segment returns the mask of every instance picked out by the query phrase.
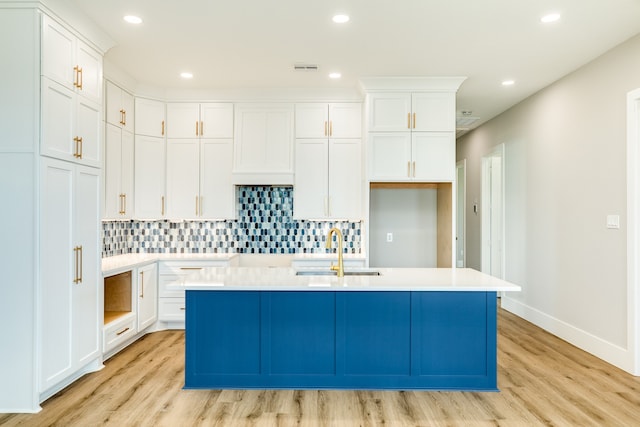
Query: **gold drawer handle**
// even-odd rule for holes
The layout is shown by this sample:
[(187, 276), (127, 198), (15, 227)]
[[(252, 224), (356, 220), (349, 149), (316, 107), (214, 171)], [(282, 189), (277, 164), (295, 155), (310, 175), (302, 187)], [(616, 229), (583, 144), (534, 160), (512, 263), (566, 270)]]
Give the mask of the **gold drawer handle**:
[(128, 327), (123, 330), (117, 333), (116, 335), (120, 336), (121, 335), (128, 331), (130, 328)]

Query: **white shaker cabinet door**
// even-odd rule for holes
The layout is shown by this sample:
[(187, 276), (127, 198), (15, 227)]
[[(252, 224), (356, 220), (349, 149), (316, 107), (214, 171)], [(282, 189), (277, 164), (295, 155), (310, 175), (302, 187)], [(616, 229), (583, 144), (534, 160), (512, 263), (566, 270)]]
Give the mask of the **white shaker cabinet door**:
[(138, 268), (137, 285), (137, 328), (138, 332), (142, 331), (155, 323), (158, 317), (158, 280), (157, 263)]
[(359, 103), (333, 103), (329, 105), (329, 136), (332, 138), (360, 138), (362, 134), (362, 105)]
[(164, 218), (166, 206), (165, 193), (165, 140), (161, 138), (139, 135), (135, 135), (135, 159), (134, 176), (135, 217), (141, 219), (149, 219)]
[(328, 105), (325, 103), (301, 103), (295, 105), (295, 135), (297, 139), (302, 138), (324, 138), (328, 137), (329, 118), (328, 117)]
[(75, 133), (76, 107), (76, 97), (73, 92), (62, 85), (47, 78), (42, 78), (42, 154), (48, 156), (70, 161), (74, 160), (75, 147), (74, 143)]
[(200, 119), (201, 123), (200, 134), (201, 138), (233, 138), (234, 117), (233, 104), (229, 103), (205, 103), (200, 105)]
[(98, 356), (100, 352), (100, 333), (102, 325), (100, 323), (101, 313), (99, 290), (102, 283), (102, 274), (100, 264), (101, 257), (100, 232), (100, 169), (78, 166), (75, 174), (74, 243), (78, 248), (78, 283), (73, 284), (73, 358), (78, 367), (82, 366)]
[(207, 219), (235, 219), (235, 188), (232, 182), (233, 148), (233, 139), (201, 139), (200, 175), (200, 217)]
[(135, 134), (140, 135), (156, 137), (164, 137), (166, 125), (165, 116), (165, 105), (162, 101), (151, 100), (143, 98), (135, 98)]
[(385, 132), (408, 131), (411, 129), (411, 93), (377, 93), (370, 95), (369, 102), (369, 132)]
[(411, 134), (407, 132), (403, 133), (371, 133), (368, 135), (369, 141), (369, 172), (371, 180), (383, 181), (387, 180), (392, 181), (401, 181), (411, 179)]
[(69, 31), (49, 17), (43, 15), (42, 22), (42, 71), (43, 75), (71, 90), (75, 90), (75, 80), (76, 72), (73, 68), (76, 66), (75, 59), (76, 39), (74, 35)]
[(362, 180), (362, 168), (361, 139), (330, 139), (329, 144), (329, 162), (328, 167), (329, 191), (329, 212), (332, 218), (341, 219), (362, 220), (361, 207), (362, 200), (361, 196)]
[(200, 127), (199, 104), (191, 103), (168, 103), (166, 108), (167, 116), (167, 129), (166, 129), (168, 138), (198, 138), (200, 133)]
[(102, 121), (100, 105), (92, 102), (82, 97), (78, 97), (77, 101), (76, 134), (77, 141), (79, 153), (76, 162), (95, 167), (102, 167)]
[(295, 219), (321, 219), (329, 216), (328, 207), (329, 200), (328, 187), (329, 177), (328, 160), (328, 139), (323, 138), (319, 139), (296, 139), (296, 154), (294, 184), (294, 201), (293, 214)]
[[(103, 60), (102, 55), (78, 39), (77, 44), (76, 56), (77, 68), (76, 87), (79, 95), (83, 96), (93, 102), (102, 104), (102, 98), (103, 76), (102, 72), (103, 66)], [(133, 115), (133, 108), (131, 112)]]
[(195, 139), (168, 139), (167, 144), (167, 217), (174, 219), (190, 219), (197, 218), (200, 214), (199, 179), (199, 140)]
[(412, 131), (451, 131), (455, 129), (455, 94), (448, 92), (436, 93), (414, 93), (412, 96), (413, 121), (412, 126)]
[(413, 155), (412, 170), (412, 177), (417, 180), (424, 181), (451, 181), (455, 179), (455, 136), (453, 132), (414, 132), (412, 135), (412, 151)]

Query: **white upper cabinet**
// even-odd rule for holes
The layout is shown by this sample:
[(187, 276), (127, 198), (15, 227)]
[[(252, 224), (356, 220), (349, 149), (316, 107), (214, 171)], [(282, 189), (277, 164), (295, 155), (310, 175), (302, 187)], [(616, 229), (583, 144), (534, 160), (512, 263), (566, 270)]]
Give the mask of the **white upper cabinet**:
[(237, 104), (235, 112), (235, 137), (233, 179), (235, 184), (282, 185), (293, 184), (294, 160), (294, 109), (293, 104), (284, 103), (274, 104)]
[(455, 131), (455, 93), (447, 92), (427, 92), (425, 93), (375, 93), (370, 95), (369, 106), (369, 132), (418, 131)]
[(360, 103), (303, 103), (295, 105), (295, 116), (296, 138), (321, 138), (325, 137), (344, 138), (360, 138), (362, 126), (362, 108)]
[(43, 15), (42, 22), (42, 69), (43, 75), (73, 91), (97, 103), (101, 103), (102, 97), (102, 56), (88, 45), (76, 37), (69, 31), (48, 16)]
[(105, 190), (104, 219), (126, 219), (131, 218), (133, 210), (133, 185), (134, 163), (134, 135), (111, 124), (106, 124), (104, 184)]
[(164, 102), (142, 98), (135, 98), (135, 131), (136, 135), (141, 135), (155, 137), (164, 137), (166, 132), (165, 106)]
[(369, 172), (369, 179), (375, 181), (452, 181), (455, 177), (455, 91), (407, 93), (393, 93), (383, 92), (369, 94), (368, 142)]
[(360, 220), (361, 214), (362, 159), (361, 142), (362, 109), (360, 103), (335, 103), (329, 104), (305, 103), (295, 105), (296, 144), (295, 149), (294, 207), (294, 219), (347, 219)]
[(192, 103), (167, 103), (167, 134), (168, 138), (233, 138), (233, 118), (234, 111), (233, 104), (229, 103), (206, 103), (202, 104)]
[(134, 132), (135, 118), (135, 108), (133, 95), (122, 89), (108, 80), (105, 85), (106, 97), (106, 122), (121, 128), (126, 131), (132, 133)]

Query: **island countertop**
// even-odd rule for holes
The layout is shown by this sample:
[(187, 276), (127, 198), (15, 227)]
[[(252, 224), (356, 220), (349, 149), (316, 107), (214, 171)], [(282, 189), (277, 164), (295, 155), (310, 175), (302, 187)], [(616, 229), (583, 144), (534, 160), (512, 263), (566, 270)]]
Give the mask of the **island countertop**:
[[(405, 291), (521, 291), (520, 286), (468, 268), (401, 268), (345, 269), (347, 276), (340, 278), (333, 275), (322, 275), (326, 268), (312, 268), (298, 269), (282, 267), (228, 267), (224, 268), (206, 268), (185, 277), (182, 282), (170, 286), (175, 289), (194, 290), (239, 291)], [(378, 271), (381, 275), (349, 275), (349, 273), (368, 272), (372, 270)], [(303, 271), (306, 275), (296, 275)]]

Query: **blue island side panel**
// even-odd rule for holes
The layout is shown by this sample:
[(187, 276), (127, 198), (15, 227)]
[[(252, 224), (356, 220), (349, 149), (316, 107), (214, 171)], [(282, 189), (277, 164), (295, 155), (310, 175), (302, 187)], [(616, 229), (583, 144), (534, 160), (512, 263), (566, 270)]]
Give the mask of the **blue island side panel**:
[(438, 292), (300, 291), (292, 292), (270, 291), (213, 291), (187, 291), (185, 388), (338, 389), (419, 389), (496, 391), (496, 292)]

